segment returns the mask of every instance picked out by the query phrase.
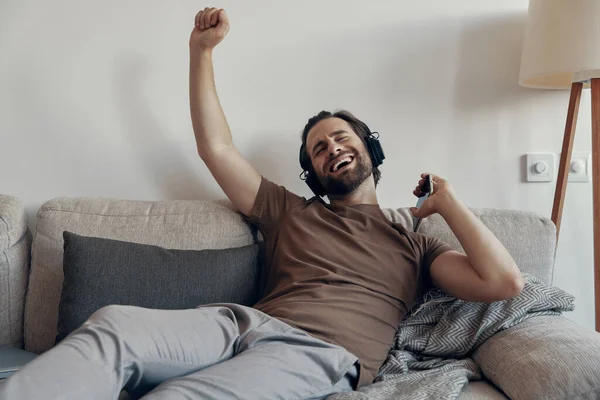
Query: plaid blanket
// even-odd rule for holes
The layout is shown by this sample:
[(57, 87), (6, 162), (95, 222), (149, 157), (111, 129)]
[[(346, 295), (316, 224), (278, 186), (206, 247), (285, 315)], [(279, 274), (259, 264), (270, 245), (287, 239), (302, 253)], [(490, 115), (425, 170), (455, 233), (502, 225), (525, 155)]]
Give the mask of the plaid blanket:
[(529, 318), (545, 315), (559, 315), (564, 311), (572, 311), (574, 307), (574, 297), (559, 288), (547, 286), (532, 275), (524, 274), (525, 285), (520, 295), (508, 300), (490, 303), (468, 302), (449, 296), (437, 289), (427, 292), (400, 323), (393, 346), (374, 383), (356, 391), (329, 396), (327, 400), (399, 399), (458, 399), (463, 388), (470, 380), (482, 380), (481, 370), (468, 355), (497, 332), (510, 328)]

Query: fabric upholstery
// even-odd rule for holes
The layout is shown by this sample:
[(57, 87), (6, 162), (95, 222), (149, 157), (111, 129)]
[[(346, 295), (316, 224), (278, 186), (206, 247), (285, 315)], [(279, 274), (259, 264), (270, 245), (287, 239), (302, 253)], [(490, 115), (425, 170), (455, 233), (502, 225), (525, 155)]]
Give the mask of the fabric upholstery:
[(21, 200), (12, 196), (0, 195), (0, 346), (8, 345), (22, 347), (23, 327), (23, 314), (29, 270), (31, 236), (28, 230), (26, 213)]
[(27, 217), (22, 200), (16, 197), (4, 195), (0, 195), (0, 252), (4, 251), (16, 243), (25, 235), (28, 228), (27, 225)]
[(600, 333), (582, 328), (575, 323), (561, 316), (541, 316), (526, 320), (520, 324), (499, 333), (489, 339), (476, 350), (473, 357), (487, 378), (500, 388), (513, 400), (590, 399), (600, 399)]
[(63, 230), (78, 234), (159, 246), (164, 248), (188, 250), (217, 249), (246, 246), (255, 243), (256, 233), (247, 223), (241, 214), (235, 212), (229, 201), (140, 201), (99, 198), (57, 198), (44, 203), (38, 212), (37, 227), (33, 243), (31, 269), (25, 312), (25, 349), (38, 354), (52, 347), (57, 334), (58, 311), (63, 280)]

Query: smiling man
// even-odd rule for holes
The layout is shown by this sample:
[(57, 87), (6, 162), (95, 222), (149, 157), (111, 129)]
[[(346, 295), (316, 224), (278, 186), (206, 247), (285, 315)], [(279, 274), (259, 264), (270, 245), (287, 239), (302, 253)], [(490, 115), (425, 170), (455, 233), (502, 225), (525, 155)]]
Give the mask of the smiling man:
[[(351, 200), (345, 197), (352, 194), (356, 196), (360, 193), (354, 191), (366, 182), (368, 178), (373, 172), (368, 153), (360, 138), (350, 123), (358, 125), (362, 123), (348, 112), (341, 111), (334, 114), (324, 111), (310, 120), (303, 132), (303, 145), (301, 149), (300, 162), (305, 171), (316, 174), (324, 189), (322, 193), (327, 195), (330, 200)], [(333, 157), (328, 152), (330, 142), (337, 142), (347, 144), (346, 149)], [(375, 197), (374, 191), (370, 191), (373, 196), (372, 201)], [(376, 180), (381, 176), (377, 169), (378, 174)]]
[[(378, 167), (384, 157), (377, 151), (378, 142), (366, 124), (348, 112), (322, 112), (310, 119), (303, 130), (300, 161), (304, 177), (316, 196), (306, 199), (261, 176), (235, 147), (214, 86), (212, 50), (226, 35), (230, 26), (224, 10), (206, 9), (197, 14), (190, 40), (190, 109), (198, 153), (234, 206), (261, 231), (265, 243), (266, 283), (261, 299), (252, 307), (230, 304), (211, 304), (188, 310), (153, 310), (124, 306), (108, 306), (96, 312), (81, 328), (9, 379), (0, 389), (1, 399), (69, 399), (116, 398), (122, 388), (148, 399), (321, 399), (335, 393), (353, 390), (373, 382), (392, 345), (397, 326), (420, 295), (434, 285), (461, 299), (492, 302), (516, 296), (524, 286), (521, 275), (510, 255), (493, 234), (459, 201), (448, 181), (432, 174), (435, 191), (414, 214), (422, 218), (439, 212), (461, 242), (466, 254), (459, 253), (437, 239), (417, 233), (389, 221), (379, 206), (375, 189), (381, 177)], [(424, 180), (420, 179), (413, 193), (419, 197)]]

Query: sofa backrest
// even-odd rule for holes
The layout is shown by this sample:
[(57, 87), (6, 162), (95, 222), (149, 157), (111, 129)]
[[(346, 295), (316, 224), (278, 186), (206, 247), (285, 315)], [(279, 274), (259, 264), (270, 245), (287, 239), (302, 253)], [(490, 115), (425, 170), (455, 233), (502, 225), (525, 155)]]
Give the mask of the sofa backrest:
[[(172, 249), (202, 250), (245, 246), (261, 240), (260, 236), (234, 208), (228, 200), (210, 201), (140, 201), (97, 198), (57, 198), (44, 203), (38, 212), (38, 220), (32, 248), (31, 270), (25, 310), (25, 348), (29, 351), (40, 353), (52, 347), (56, 338), (58, 311), (63, 280), (63, 230), (79, 234), (154, 245)], [(554, 226), (551, 221), (530, 213), (514, 211), (484, 210), (474, 211), (506, 246), (523, 271), (531, 273), (550, 284), (552, 279), (555, 236)], [(423, 221), (421, 232), (441, 238), (460, 251), (460, 245), (441, 217), (435, 216)], [(412, 220), (408, 209), (384, 210), (390, 220), (412, 227)]]

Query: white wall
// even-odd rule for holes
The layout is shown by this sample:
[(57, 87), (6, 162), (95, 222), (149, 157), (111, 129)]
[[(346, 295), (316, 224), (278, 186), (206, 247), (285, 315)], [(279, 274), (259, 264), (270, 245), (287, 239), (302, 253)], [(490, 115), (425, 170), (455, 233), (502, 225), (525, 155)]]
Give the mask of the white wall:
[[(314, 1), (216, 1), (212, 4), (194, 1), (145, 1), (1, 0), (0, 11), (0, 192), (24, 198), (34, 230), (36, 209), (46, 200), (61, 196), (95, 196), (134, 199), (212, 199), (225, 197), (196, 153), (188, 106), (188, 39), (196, 11), (210, 5), (226, 8), (232, 24), (230, 34), (214, 53), (218, 92), (239, 149), (264, 175), (307, 197), (312, 194), (298, 178), (300, 171), (297, 159), (300, 132), (309, 117), (323, 109), (348, 108), (380, 133), (387, 157), (378, 194), (383, 208), (413, 205), (412, 189), (421, 171), (432, 171), (448, 178), (468, 206), (524, 209), (550, 216), (555, 183), (522, 183), (522, 154), (538, 151), (560, 152), (568, 99), (567, 91), (540, 91), (521, 88), (517, 84), (527, 0)], [(577, 310), (567, 316), (593, 329), (593, 292), (591, 183), (569, 184), (554, 283), (577, 296)], [(590, 98), (587, 92), (583, 96), (575, 150), (590, 150)]]

